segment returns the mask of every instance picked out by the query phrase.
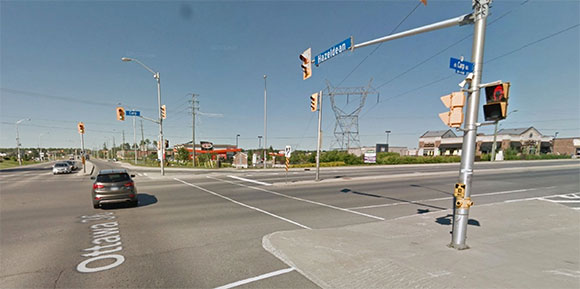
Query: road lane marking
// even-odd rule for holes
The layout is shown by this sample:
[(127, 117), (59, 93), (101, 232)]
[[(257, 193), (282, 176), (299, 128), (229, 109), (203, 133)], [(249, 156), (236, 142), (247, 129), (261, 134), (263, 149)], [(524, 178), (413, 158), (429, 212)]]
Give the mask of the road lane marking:
[(258, 190), (276, 195), (295, 200), (309, 203), (342, 211), (375, 219), (380, 220), (385, 220), (385, 218), (380, 217), (364, 213), (359, 212), (344, 208), (342, 208), (326, 204), (309, 200), (291, 196), (258, 187), (249, 186), (220, 179), (209, 176), (206, 177), (209, 178), (228, 183), (252, 189)]
[[(93, 273), (108, 270), (116, 267), (124, 263), (125, 257), (119, 254), (112, 254), (123, 250), (121, 239), (119, 225), (118, 221), (113, 221), (116, 217), (110, 212), (88, 216), (81, 216), (81, 222), (86, 223), (92, 221), (106, 220), (110, 222), (94, 224), (90, 226), (92, 233), (92, 240), (91, 244), (96, 246), (82, 250), (85, 252), (91, 252), (82, 254), (81, 256), (90, 258), (84, 260), (78, 264), (76, 268), (78, 272), (85, 273)], [(97, 267), (90, 267), (87, 265), (100, 260), (114, 260), (113, 262), (106, 265), (101, 265)], [(103, 264), (100, 262), (96, 264)]]
[[(378, 205), (374, 205), (355, 207), (349, 208), (347, 209), (354, 210), (367, 209), (374, 208), (394, 206), (400, 205), (421, 203), (433, 201), (450, 200), (454, 197), (442, 197), (440, 198), (426, 199), (414, 201), (408, 201), (392, 203)], [(553, 186), (549, 187), (534, 188), (526, 189), (522, 189), (506, 191), (495, 192), (478, 194), (471, 195), (471, 197), (478, 197), (498, 195), (516, 193), (536, 190), (545, 189), (550, 189), (555, 187)]]
[(263, 182), (250, 179), (240, 177), (231, 175), (228, 175), (228, 177), (239, 180), (253, 183), (267, 186), (271, 186), (273, 184)]
[(248, 205), (232, 199), (230, 198), (214, 192), (198, 186), (184, 181), (177, 178), (172, 178), (175, 180), (189, 186), (193, 187), (211, 194), (218, 197), (222, 198), (239, 205), (252, 209), (279, 219), (293, 224), (303, 228), (306, 229), (311, 229), (311, 228), (294, 221), (274, 214), (266, 211), (259, 208)]
[(272, 272), (254, 277), (232, 283), (218, 287), (214, 288), (217, 289), (227, 289), (235, 287), (253, 282), (272, 277), (291, 272), (295, 270), (294, 268), (286, 268), (288, 269), (284, 269)]

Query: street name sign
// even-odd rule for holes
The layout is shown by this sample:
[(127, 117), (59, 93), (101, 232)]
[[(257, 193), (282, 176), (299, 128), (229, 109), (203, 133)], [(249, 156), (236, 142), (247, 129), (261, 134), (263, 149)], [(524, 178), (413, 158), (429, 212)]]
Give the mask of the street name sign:
[(125, 114), (127, 116), (140, 116), (140, 111), (136, 111), (132, 110), (134, 111), (126, 111)]
[(474, 68), (474, 64), (470, 62), (459, 59), (454, 58), (450, 58), (450, 68), (455, 70), (456, 73), (464, 75), (468, 73), (473, 72)]
[(337, 44), (316, 56), (315, 61), (315, 65), (317, 66), (321, 63), (343, 52), (348, 50), (352, 50), (353, 46), (353, 38), (352, 36)]

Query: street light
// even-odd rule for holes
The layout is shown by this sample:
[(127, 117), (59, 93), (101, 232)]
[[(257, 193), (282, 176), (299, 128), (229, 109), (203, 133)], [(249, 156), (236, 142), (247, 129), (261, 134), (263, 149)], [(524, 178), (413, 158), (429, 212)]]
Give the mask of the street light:
[(17, 152), (17, 156), (19, 164), (20, 167), (22, 164), (21, 156), (20, 151), (20, 142), (18, 125), (22, 122), (26, 120), (30, 121), (32, 119), (28, 118), (23, 119), (19, 120), (15, 123), (16, 129), (16, 136)]
[(267, 76), (266, 75), (262, 76), (264, 77), (264, 169), (266, 169), (267, 151), (267, 97), (266, 80)]
[(134, 58), (122, 57), (121, 60), (125, 62), (129, 62), (132, 61), (136, 62), (153, 74), (153, 76), (156, 80), (157, 84), (158, 112), (159, 136), (159, 142), (161, 150), (161, 159), (160, 161), (161, 175), (164, 175), (164, 171), (165, 151), (163, 135), (162, 119), (161, 110), (161, 105), (160, 82), (160, 76), (159, 72), (154, 71), (146, 65)]
[(236, 148), (238, 148), (238, 139), (240, 136), (240, 134), (237, 134), (236, 137)]
[(389, 150), (389, 135), (391, 132), (390, 130), (386, 130), (385, 132), (387, 135), (387, 140), (386, 144), (387, 144), (386, 152), (390, 151)]
[[(496, 120), (495, 123), (494, 134), (492, 146), (492, 153), (490, 161), (495, 161), (497, 145), (496, 143), (497, 135), (498, 124), (499, 120)], [(518, 112), (518, 110), (516, 109), (506, 114), (506, 118), (509, 114), (513, 113)]]

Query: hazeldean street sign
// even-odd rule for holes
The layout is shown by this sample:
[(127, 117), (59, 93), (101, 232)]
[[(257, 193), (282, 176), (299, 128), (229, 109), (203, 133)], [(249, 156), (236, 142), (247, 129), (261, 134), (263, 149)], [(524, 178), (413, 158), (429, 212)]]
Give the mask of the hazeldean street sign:
[(337, 44), (316, 56), (315, 59), (315, 65), (317, 66), (321, 63), (345, 51), (354, 49), (353, 48), (353, 38), (352, 36)]

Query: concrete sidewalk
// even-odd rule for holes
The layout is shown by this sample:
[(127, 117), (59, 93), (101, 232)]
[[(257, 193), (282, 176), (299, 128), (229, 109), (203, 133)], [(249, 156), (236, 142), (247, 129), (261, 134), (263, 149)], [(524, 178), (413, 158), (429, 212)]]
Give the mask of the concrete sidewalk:
[(451, 211), (437, 212), (384, 221), (331, 229), (287, 231), (273, 233), (262, 238), (264, 248), (323, 288), (580, 288), (580, 212), (561, 205), (539, 200), (531, 200), (471, 207), (467, 244), (470, 249), (460, 251), (447, 247), (451, 239)]

